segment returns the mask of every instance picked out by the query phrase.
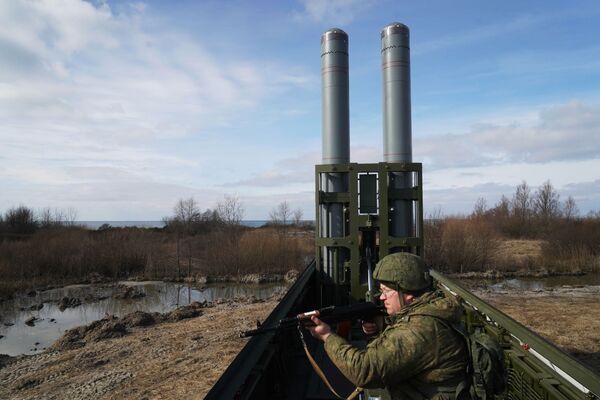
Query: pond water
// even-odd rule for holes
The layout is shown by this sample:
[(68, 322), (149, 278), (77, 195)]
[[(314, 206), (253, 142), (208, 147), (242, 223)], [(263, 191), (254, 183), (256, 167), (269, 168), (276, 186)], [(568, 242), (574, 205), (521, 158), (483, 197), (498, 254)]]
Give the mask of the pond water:
[[(181, 284), (166, 282), (149, 281), (147, 282), (121, 282), (117, 285), (74, 285), (38, 292), (31, 296), (23, 295), (0, 303), (0, 354), (7, 354), (13, 356), (23, 354), (33, 354), (42, 351), (49, 346), (67, 330), (78, 326), (85, 325), (109, 315), (122, 316), (135, 311), (156, 312), (164, 313), (195, 301), (213, 301), (217, 299), (228, 299), (253, 296), (260, 299), (264, 299), (286, 288), (282, 284), (232, 285), (228, 284), (210, 285), (202, 289), (189, 288)], [(74, 307), (61, 309), (58, 302), (65, 297), (80, 299), (82, 304)], [(133, 292), (144, 294), (136, 298), (114, 298), (113, 295), (124, 292), (124, 286), (131, 287)], [(32, 317), (36, 318), (32, 326), (25, 323)]]
[(600, 286), (600, 272), (583, 275), (571, 276), (555, 276), (540, 278), (527, 277), (519, 278), (485, 279), (461, 279), (460, 282), (468, 288), (475, 289), (485, 288), (494, 291), (520, 290), (521, 291), (536, 291), (562, 288), (588, 286)]

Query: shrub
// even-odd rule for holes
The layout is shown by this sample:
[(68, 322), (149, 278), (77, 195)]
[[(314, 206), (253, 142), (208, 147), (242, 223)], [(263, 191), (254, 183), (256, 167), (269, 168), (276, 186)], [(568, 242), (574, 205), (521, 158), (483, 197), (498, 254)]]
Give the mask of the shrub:
[(556, 221), (552, 224), (546, 237), (546, 242), (542, 249), (542, 257), (544, 265), (558, 272), (579, 272), (596, 271), (600, 270), (600, 219), (592, 218), (587, 219), (571, 220), (564, 220)]
[(497, 234), (488, 222), (480, 218), (446, 218), (442, 221), (429, 222), (426, 226), (426, 240), (427, 246), (425, 252), (426, 261), (433, 267), (442, 271), (463, 273), (469, 271), (481, 271), (492, 266), (492, 256), (497, 246)]

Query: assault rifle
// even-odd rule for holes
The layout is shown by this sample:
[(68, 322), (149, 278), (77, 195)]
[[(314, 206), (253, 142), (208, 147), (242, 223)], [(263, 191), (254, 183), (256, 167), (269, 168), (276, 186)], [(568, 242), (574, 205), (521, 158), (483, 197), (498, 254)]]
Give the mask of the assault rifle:
[(370, 302), (362, 302), (349, 305), (339, 306), (331, 306), (299, 314), (295, 316), (286, 318), (280, 320), (277, 325), (270, 327), (262, 327), (259, 323), (257, 329), (241, 332), (240, 337), (248, 337), (263, 334), (269, 332), (293, 328), (301, 324), (304, 326), (314, 326), (310, 317), (315, 316), (328, 323), (349, 320), (353, 320), (360, 319), (364, 321), (372, 321), (375, 316), (382, 316), (387, 314), (384, 306), (380, 306)]

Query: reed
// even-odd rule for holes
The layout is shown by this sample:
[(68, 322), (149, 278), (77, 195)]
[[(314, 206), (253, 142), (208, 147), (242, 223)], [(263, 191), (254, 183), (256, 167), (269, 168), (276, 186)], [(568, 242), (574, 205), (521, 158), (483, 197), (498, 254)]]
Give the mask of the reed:
[[(489, 215), (472, 215), (468, 217), (439, 217), (429, 219), (425, 225), (425, 257), (429, 265), (441, 271), (455, 273), (490, 271), (512, 273), (574, 274), (600, 271), (600, 219), (595, 217), (577, 218), (565, 218), (557, 217), (551, 220), (532, 220), (532, 226), (526, 229)], [(528, 238), (523, 238), (521, 232), (529, 232)], [(510, 232), (520, 232), (515, 238)], [(505, 230), (509, 225), (509, 233)]]
[(182, 279), (186, 277), (205, 276), (238, 278), (247, 274), (283, 274), (292, 269), (299, 270), (304, 267), (307, 258), (313, 255), (314, 232), (306, 229), (277, 228), (247, 229), (241, 227), (223, 228), (204, 233), (188, 234), (158, 230), (131, 228), (115, 228), (91, 231), (76, 227), (64, 227), (60, 229), (40, 229), (28, 236), (0, 242), (0, 297), (6, 297), (16, 290), (51, 285), (90, 281), (92, 275), (99, 275), (112, 279), (139, 277), (158, 279)]

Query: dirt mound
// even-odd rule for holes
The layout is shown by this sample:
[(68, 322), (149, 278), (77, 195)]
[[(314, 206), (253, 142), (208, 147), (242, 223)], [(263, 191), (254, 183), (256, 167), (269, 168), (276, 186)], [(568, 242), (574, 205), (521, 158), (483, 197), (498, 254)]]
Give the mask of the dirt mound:
[(58, 306), (60, 310), (60, 311), (64, 311), (67, 308), (73, 308), (78, 306), (82, 304), (80, 299), (79, 298), (71, 297), (63, 297), (59, 302)]
[(161, 315), (161, 322), (175, 322), (184, 319), (199, 317), (202, 313), (202, 309), (213, 305), (211, 303), (203, 302), (193, 302), (186, 306), (182, 306), (172, 311), (165, 314)]
[(120, 318), (114, 316), (110, 316), (94, 322), (85, 326), (78, 327), (68, 330), (51, 346), (51, 350), (66, 350), (80, 348), (85, 346), (90, 343), (100, 341), (105, 339), (121, 337), (129, 333), (131, 328), (140, 327), (145, 327), (164, 322), (174, 322), (200, 316), (203, 308), (212, 307), (212, 303), (202, 302), (194, 302), (189, 305), (180, 307), (170, 312), (164, 314), (139, 311), (128, 314)]
[(239, 283), (243, 283), (258, 284), (274, 282), (279, 282), (283, 280), (283, 276), (276, 274), (261, 274), (257, 273), (255, 274), (250, 274), (242, 275), (238, 280)]
[(127, 332), (126, 326), (116, 317), (112, 316), (91, 323), (91, 324), (74, 328), (66, 331), (50, 348), (54, 350), (61, 350), (72, 349), (82, 347), (91, 342), (96, 342), (104, 339), (120, 337), (124, 336)]
[(111, 282), (111, 279), (101, 274), (96, 272), (93, 272), (88, 275), (86, 281), (92, 284), (107, 283)]
[(149, 313), (140, 311), (136, 311), (125, 316), (121, 320), (124, 325), (129, 328), (139, 326), (150, 326), (156, 323), (157, 316), (161, 315), (158, 313)]
[(299, 276), (299, 272), (296, 270), (289, 270), (284, 276), (284, 281), (287, 283), (291, 283), (295, 282), (298, 276)]
[(144, 297), (146, 296), (145, 292), (139, 289), (132, 286), (127, 286), (121, 285), (121, 290), (117, 293), (113, 295), (113, 298), (118, 299), (134, 299)]
[(14, 359), (15, 358), (5, 354), (0, 354), (0, 369), (10, 364)]

